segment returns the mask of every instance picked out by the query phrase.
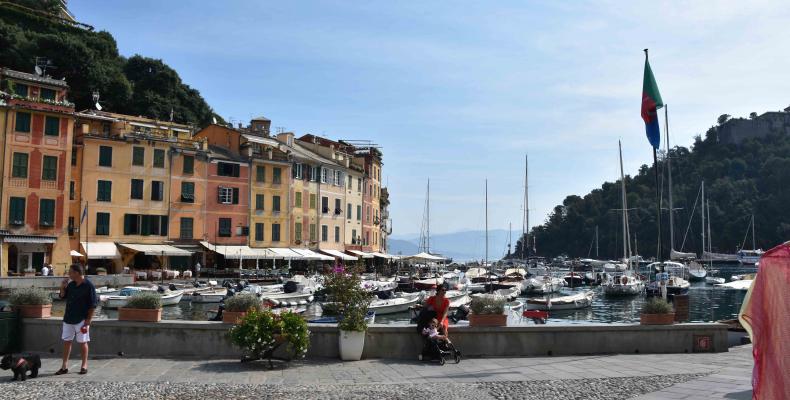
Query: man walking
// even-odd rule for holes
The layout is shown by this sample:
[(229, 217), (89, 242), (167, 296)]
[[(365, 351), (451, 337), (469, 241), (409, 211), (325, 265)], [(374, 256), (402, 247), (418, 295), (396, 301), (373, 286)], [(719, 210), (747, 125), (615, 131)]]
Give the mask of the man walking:
[(97, 298), (95, 288), (91, 282), (84, 277), (84, 268), (78, 264), (71, 264), (68, 273), (69, 278), (62, 281), (59, 296), (67, 301), (63, 320), (62, 331), (62, 338), (64, 346), (61, 370), (56, 371), (56, 375), (68, 374), (68, 363), (74, 338), (81, 346), (81, 369), (79, 374), (87, 374), (89, 331), (94, 312), (97, 305)]

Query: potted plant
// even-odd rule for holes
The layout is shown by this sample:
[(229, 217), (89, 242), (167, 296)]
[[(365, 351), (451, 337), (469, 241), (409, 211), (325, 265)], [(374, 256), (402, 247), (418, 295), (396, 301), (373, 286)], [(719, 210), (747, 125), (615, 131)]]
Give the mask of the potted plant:
[(507, 322), (507, 316), (504, 312), (505, 298), (501, 296), (493, 295), (482, 295), (473, 297), (470, 306), (471, 312), (468, 317), (470, 326), (506, 326)]
[(360, 360), (364, 349), (365, 333), (367, 329), (367, 323), (365, 319), (372, 297), (369, 293), (362, 288), (360, 278), (355, 269), (350, 269), (346, 271), (338, 270), (326, 276), (324, 284), (328, 300), (335, 304), (339, 318), (339, 348), (340, 358), (345, 361)]
[(161, 322), (162, 308), (161, 296), (157, 293), (152, 291), (139, 291), (131, 296), (129, 300), (124, 307), (119, 308), (118, 313), (118, 319), (122, 321)]
[(50, 293), (42, 289), (33, 287), (29, 288), (14, 289), (10, 294), (9, 301), (14, 310), (18, 310), (22, 318), (49, 318), (51, 315), (52, 299)]
[[(286, 361), (296, 358), (305, 357), (309, 344), (309, 332), (306, 321), (296, 313), (284, 312), (278, 315), (267, 309), (261, 309), (254, 307), (248, 310), (229, 331), (229, 337), (233, 343), (243, 349), (245, 354), (241, 362), (263, 359), (267, 359), (272, 367), (271, 359), (278, 359)], [(287, 347), (287, 358), (274, 356), (275, 351), (283, 345)]]
[(254, 293), (239, 293), (225, 300), (223, 313), (222, 315), (223, 323), (235, 324), (251, 310), (255, 310), (256, 311), (261, 309), (261, 302)]
[(107, 271), (106, 268), (101, 267), (97, 267), (99, 268), (96, 268), (96, 274), (99, 275), (107, 275)]
[(650, 298), (644, 305), (640, 317), (640, 324), (645, 325), (669, 325), (673, 324), (675, 314), (672, 305), (662, 298)]

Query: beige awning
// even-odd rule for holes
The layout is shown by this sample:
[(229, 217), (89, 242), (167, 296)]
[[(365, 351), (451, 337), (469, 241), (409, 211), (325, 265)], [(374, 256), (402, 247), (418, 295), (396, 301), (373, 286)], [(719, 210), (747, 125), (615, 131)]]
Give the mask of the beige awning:
[(120, 258), (120, 254), (115, 243), (113, 242), (81, 242), (81, 245), (87, 255), (87, 259), (107, 259)]
[(320, 249), (320, 251), (330, 255), (341, 259), (345, 261), (357, 261), (358, 259), (357, 257), (346, 254), (341, 252), (337, 250), (325, 249)]
[(78, 251), (72, 250), (70, 252), (70, 256), (73, 257), (83, 257), (83, 254), (79, 253)]
[(216, 245), (203, 241), (199, 242), (206, 248), (218, 254), (220, 254), (227, 259), (276, 259), (283, 258), (265, 248), (254, 248), (244, 245)]
[(347, 250), (350, 252), (364, 259), (369, 259), (374, 257), (374, 255), (372, 254), (361, 251), (355, 250)]
[(309, 249), (291, 248), (291, 250), (304, 256), (307, 260), (334, 261), (334, 257), (329, 256), (315, 252)]
[(387, 259), (391, 259), (392, 257), (393, 256), (383, 253), (377, 252), (373, 252), (369, 254), (371, 254), (375, 257), (377, 257)]
[(193, 252), (168, 245), (156, 244), (137, 244), (121, 243), (119, 245), (135, 251), (154, 256), (190, 256)]
[(408, 260), (427, 261), (442, 261), (446, 260), (445, 258), (427, 253), (423, 252), (414, 255), (403, 258)]
[(289, 248), (269, 248), (266, 249), (272, 252), (281, 258), (295, 260), (299, 260), (308, 259), (304, 255)]

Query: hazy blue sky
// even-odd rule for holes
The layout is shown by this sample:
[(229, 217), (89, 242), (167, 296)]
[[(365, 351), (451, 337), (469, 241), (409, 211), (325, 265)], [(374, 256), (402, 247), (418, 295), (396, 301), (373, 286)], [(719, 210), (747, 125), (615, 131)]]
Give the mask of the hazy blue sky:
[(653, 160), (639, 113), (644, 47), (651, 48), (651, 63), (665, 103), (669, 104), (672, 143), (688, 145), (723, 113), (746, 117), (750, 111), (780, 110), (790, 104), (790, 7), (780, 2), (743, 1), (693, 2), (554, 2), (442, 2), (142, 1), (104, 1), (70, 0), (69, 6), (79, 20), (113, 34), (123, 55), (139, 54), (162, 59), (178, 71), (185, 82), (197, 89), (223, 118), (247, 122), (251, 116), (266, 115), (276, 127), (338, 139), (370, 139), (383, 146), (385, 183), (390, 187), (395, 233), (419, 233), (427, 178), (432, 182), (432, 231), (443, 232), (484, 228), (484, 179), (489, 178), (489, 219), (491, 228), (521, 227), (524, 155), (529, 152), (532, 225), (538, 224), (568, 194), (584, 194), (604, 181), (618, 178), (617, 139), (623, 139), (626, 174)]

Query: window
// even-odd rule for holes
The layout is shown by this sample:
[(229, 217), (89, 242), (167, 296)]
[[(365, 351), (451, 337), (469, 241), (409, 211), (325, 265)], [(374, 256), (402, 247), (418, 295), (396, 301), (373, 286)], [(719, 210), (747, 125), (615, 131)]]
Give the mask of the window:
[(144, 166), (145, 151), (145, 147), (141, 147), (135, 146), (133, 149), (132, 165), (137, 166)]
[(223, 162), (219, 162), (217, 165), (217, 175), (222, 176), (239, 177), (240, 173), (239, 171), (240, 169), (238, 164), (227, 163)]
[(347, 219), (351, 219), (353, 214), (352, 213), (352, 205), (353, 204), (349, 203), (347, 205), (347, 210), (346, 217)]
[(58, 158), (55, 156), (43, 156), (42, 169), (42, 180), (49, 181), (55, 181), (57, 178), (57, 166)]
[(31, 114), (24, 112), (17, 112), (16, 115), (15, 127), (15, 131), (20, 132), (24, 132), (29, 133), (31, 129)]
[(295, 223), (295, 240), (297, 241), (301, 241), (302, 239), (302, 223)]
[(341, 199), (335, 199), (335, 207), (334, 211), (335, 215), (339, 215), (342, 214), (342, 210)]
[(13, 153), (12, 177), (17, 178), (27, 178), (28, 174), (28, 157), (29, 157), (27, 153)]
[(193, 174), (194, 172), (194, 156), (188, 155), (184, 155), (183, 158), (183, 174)]
[(327, 214), (325, 213), (329, 213), (329, 208), (328, 197), (322, 196), (321, 200), (322, 202), (322, 213)]
[(279, 242), (280, 240), (280, 224), (276, 223), (272, 224), (272, 242)]
[(371, 221), (371, 209), (369, 205), (367, 208), (366, 206), (366, 210), (365, 217), (367, 222), (370, 223)]
[(110, 167), (112, 166), (112, 147), (106, 146), (99, 146), (99, 166)]
[(264, 224), (262, 223), (255, 223), (255, 241), (263, 241), (264, 239)]
[(275, 213), (279, 213), (281, 210), (281, 200), (280, 196), (276, 195), (272, 197), (272, 211)]
[(69, 190), (69, 200), (75, 200), (75, 183), (74, 181), (70, 181)]
[(343, 179), (342, 178), (342, 171), (334, 171), (334, 185), (337, 186), (342, 186)]
[(58, 117), (50, 116), (45, 116), (45, 125), (44, 134), (48, 136), (60, 136), (60, 120)]
[(77, 148), (72, 148), (71, 160), (71, 164), (72, 166), (76, 166), (77, 165), (78, 153)]
[(315, 166), (311, 167), (311, 174), (310, 181), (316, 181), (318, 180), (319, 168), (318, 166)]
[(273, 172), (273, 178), (272, 180), (273, 184), (281, 184), (282, 182), (282, 172), (281, 168), (275, 167), (272, 172)]
[(357, 233), (356, 229), (352, 229), (352, 244), (356, 244), (357, 242)]
[(68, 228), (67, 226), (69, 236), (73, 236), (75, 232), (75, 218), (70, 216), (69, 218), (68, 216)]
[(107, 202), (111, 201), (112, 181), (99, 180), (98, 182), (97, 197), (97, 201), (103, 201)]
[(221, 237), (230, 237), (231, 235), (231, 219), (229, 218), (219, 218), (219, 225), (218, 235)]
[(239, 204), (239, 188), (218, 187), (218, 202), (221, 204)]
[(316, 225), (314, 224), (310, 224), (309, 227), (309, 238), (311, 242), (315, 242), (316, 240)]
[(357, 212), (356, 214), (357, 218), (355, 218), (359, 221), (363, 220), (362, 219), (362, 207), (361, 205), (357, 205)]
[(310, 209), (315, 209), (316, 207), (316, 195), (314, 194), (310, 194), (310, 198), (309, 203)]
[(301, 180), (303, 177), (303, 164), (299, 163), (297, 163), (293, 165), (292, 174), (293, 178)]
[(256, 194), (255, 209), (258, 210), (264, 210), (264, 195), (262, 194)]
[(56, 94), (55, 90), (46, 88), (41, 88), (40, 91), (40, 98), (43, 99), (52, 101), (56, 101)]
[(28, 95), (28, 86), (24, 84), (14, 82), (16, 83), (13, 84), (13, 88), (16, 95), (23, 97), (27, 97)]
[(194, 182), (181, 182), (181, 202), (188, 203), (194, 203), (195, 196), (194, 193)]
[(124, 214), (124, 235), (135, 235), (140, 234), (140, 219), (138, 214)]
[(350, 190), (352, 189), (353, 185), (353, 177), (349, 175), (347, 181), (348, 181), (347, 185), (347, 189)]
[(154, 201), (162, 201), (163, 199), (163, 192), (164, 186), (162, 181), (152, 181), (151, 192), (151, 200)]
[(328, 241), (328, 226), (326, 225), (322, 225), (321, 228), (321, 241), (326, 242)]
[(301, 191), (297, 191), (295, 194), (295, 207), (300, 208), (302, 207), (302, 193)]
[(327, 169), (322, 167), (321, 170), (321, 183), (328, 183), (328, 174), (331, 172)]
[(362, 178), (358, 178), (357, 183), (357, 191), (360, 192), (362, 191)]
[(164, 168), (165, 160), (165, 151), (162, 149), (154, 149), (153, 166), (153, 167), (158, 168)]
[(110, 215), (109, 213), (101, 212), (96, 212), (96, 226), (95, 235), (109, 235)]
[(9, 212), (9, 225), (24, 225), (25, 221), (25, 198), (19, 197), (10, 197)]
[(256, 166), (256, 182), (265, 182), (265, 166), (259, 166)]
[(179, 235), (180, 239), (193, 239), (193, 228), (194, 222), (193, 218), (189, 217), (180, 217), (180, 230)]
[(143, 200), (144, 184), (144, 180), (140, 179), (131, 179), (131, 188), (130, 199), (136, 199)]
[(336, 243), (339, 243), (340, 241), (340, 227), (336, 226), (334, 230), (334, 238)]
[(151, 215), (129, 214), (124, 214), (124, 235), (141, 235), (146, 236), (150, 235), (163, 236), (167, 236), (168, 228), (168, 216), (164, 215)]

